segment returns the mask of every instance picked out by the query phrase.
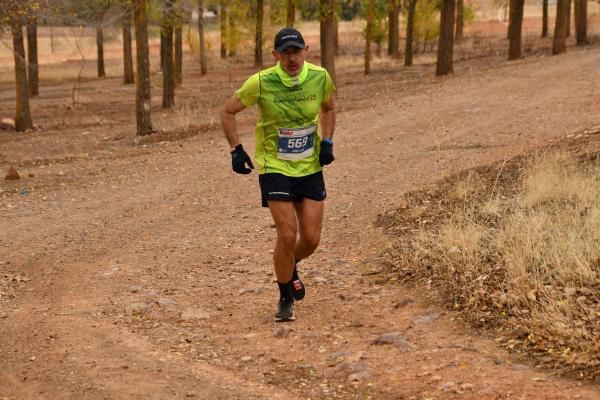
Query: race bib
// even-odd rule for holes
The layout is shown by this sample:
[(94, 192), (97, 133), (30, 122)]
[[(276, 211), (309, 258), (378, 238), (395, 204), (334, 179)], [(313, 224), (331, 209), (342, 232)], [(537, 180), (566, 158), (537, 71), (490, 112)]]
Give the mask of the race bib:
[(316, 131), (316, 125), (312, 125), (304, 128), (279, 128), (278, 139), (278, 149), (277, 158), (283, 160), (292, 160), (294, 161), (303, 159), (312, 155), (314, 151), (314, 134)]

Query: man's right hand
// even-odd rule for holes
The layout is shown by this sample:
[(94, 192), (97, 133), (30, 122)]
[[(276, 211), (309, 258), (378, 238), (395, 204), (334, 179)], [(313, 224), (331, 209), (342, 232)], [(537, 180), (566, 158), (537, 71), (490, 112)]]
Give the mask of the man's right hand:
[[(231, 152), (232, 160), (232, 165), (233, 171), (239, 174), (248, 174), (255, 168), (249, 156), (243, 148), (242, 144), (238, 144)], [(245, 166), (248, 164), (249, 168)]]

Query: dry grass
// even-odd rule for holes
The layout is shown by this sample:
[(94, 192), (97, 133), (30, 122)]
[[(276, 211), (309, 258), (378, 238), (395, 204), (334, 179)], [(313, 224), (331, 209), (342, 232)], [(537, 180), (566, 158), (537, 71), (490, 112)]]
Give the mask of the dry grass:
[(407, 196), (407, 206), (380, 218), (380, 224), (400, 237), (390, 255), (395, 272), (406, 279), (435, 286), (442, 302), (461, 312), (464, 319), (481, 328), (493, 328), (508, 348), (534, 356), (541, 365), (574, 373), (578, 377), (600, 380), (600, 163), (597, 157), (576, 158), (563, 151), (513, 160), (505, 165), (500, 176), (497, 168), (475, 169), (447, 179), (432, 191), (413, 193)]

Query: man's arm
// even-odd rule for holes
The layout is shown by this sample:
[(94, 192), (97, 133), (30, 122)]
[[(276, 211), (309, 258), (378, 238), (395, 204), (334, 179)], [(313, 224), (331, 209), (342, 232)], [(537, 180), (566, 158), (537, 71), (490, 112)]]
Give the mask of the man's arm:
[(321, 104), (321, 133), (322, 139), (332, 139), (334, 133), (335, 125), (335, 114), (334, 99), (333, 94), (328, 101)]
[(237, 133), (235, 115), (240, 112), (247, 108), (235, 95), (229, 99), (221, 113), (221, 119), (224, 132), (231, 149), (235, 148), (240, 143), (239, 136)]

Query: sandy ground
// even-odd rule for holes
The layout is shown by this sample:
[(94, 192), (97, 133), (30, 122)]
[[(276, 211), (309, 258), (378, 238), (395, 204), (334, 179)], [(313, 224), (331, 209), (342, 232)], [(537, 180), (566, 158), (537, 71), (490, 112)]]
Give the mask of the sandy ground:
[[(71, 105), (71, 84), (57, 84), (42, 88), (42, 96), (32, 102), (38, 130), (24, 134), (0, 132), (0, 171), (15, 164), (23, 179), (0, 184), (0, 399), (163, 399), (170, 398), (233, 399), (325, 398), (426, 399), (599, 399), (600, 388), (557, 377), (498, 347), (494, 339), (471, 330), (420, 292), (380, 276), (380, 255), (391, 240), (372, 225), (377, 214), (395, 205), (405, 191), (430, 184), (454, 171), (502, 159), (569, 134), (600, 124), (600, 48), (573, 49), (558, 57), (531, 57), (511, 64), (495, 57), (457, 63), (454, 76), (435, 79), (432, 64), (378, 72), (365, 79), (358, 67), (342, 69), (339, 80), (338, 125), (335, 141), (336, 162), (325, 170), (328, 193), (322, 243), (313, 257), (300, 264), (308, 295), (297, 307), (297, 322), (277, 325), (272, 319), (277, 293), (270, 261), (275, 233), (268, 210), (261, 208), (256, 175), (233, 175), (225, 141), (214, 123), (219, 107), (252, 70), (242, 68), (204, 77), (189, 69), (176, 101), (192, 105), (202, 126), (192, 129), (173, 129), (178, 113), (154, 108), (154, 126), (167, 131), (140, 141), (134, 139), (133, 87), (122, 86), (119, 79), (82, 82), (82, 104)], [(241, 114), (240, 127), (246, 147), (252, 149), (254, 110)], [(10, 85), (3, 85), (0, 115), (12, 115)]]

